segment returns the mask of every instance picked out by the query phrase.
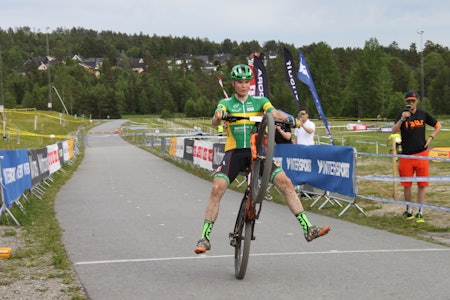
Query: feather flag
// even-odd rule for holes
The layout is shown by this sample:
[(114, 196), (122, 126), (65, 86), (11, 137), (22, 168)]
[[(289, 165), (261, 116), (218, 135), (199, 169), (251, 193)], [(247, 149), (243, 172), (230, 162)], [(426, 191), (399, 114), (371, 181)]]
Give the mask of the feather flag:
[(332, 137), (328, 122), (323, 111), (317, 92), (313, 81), (305, 58), (303, 54), (300, 49), (298, 49), (300, 58), (298, 74), (297, 75), (299, 80), (301, 80), (305, 84), (309, 86), (312, 96), (318, 112), (324, 124), (329, 138), (332, 145), (335, 145), (334, 141)]
[(267, 75), (265, 67), (260, 57), (256, 55), (253, 58), (253, 68), (254, 76), (256, 81), (255, 84), (256, 84), (255, 89), (255, 96), (262, 96), (268, 98), (269, 98), (269, 91)]
[(295, 72), (294, 61), (291, 53), (285, 46), (284, 51), (285, 64), (286, 76), (286, 82), (287, 82), (296, 101), (297, 110), (301, 108), (299, 94), (297, 90), (295, 76)]

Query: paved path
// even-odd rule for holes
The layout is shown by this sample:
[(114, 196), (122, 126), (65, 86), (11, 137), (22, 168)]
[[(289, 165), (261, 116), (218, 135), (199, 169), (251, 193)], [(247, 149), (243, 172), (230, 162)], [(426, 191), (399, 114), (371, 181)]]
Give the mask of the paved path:
[[(118, 135), (110, 134), (87, 135), (85, 158), (73, 176), (58, 193), (55, 205), (58, 219), (64, 231), (63, 241), (80, 279), (91, 299), (259, 299), (450, 299), (450, 248), (310, 213), (310, 220), (317, 225), (329, 224), (333, 228), (329, 235), (309, 243), (304, 240), (299, 225), (286, 206), (265, 202), (256, 231), (256, 239), (252, 244), (251, 255), (245, 280), (236, 280), (234, 276), (233, 249), (229, 244), (228, 233), (232, 229), (241, 194), (231, 191), (227, 192), (221, 204), (221, 212), (212, 234), (212, 250), (206, 255), (197, 256), (192, 252), (201, 232), (205, 203), (210, 190), (210, 183), (194, 176), (147, 152), (124, 142)], [(124, 121), (113, 120), (95, 128), (91, 132), (111, 132)]]

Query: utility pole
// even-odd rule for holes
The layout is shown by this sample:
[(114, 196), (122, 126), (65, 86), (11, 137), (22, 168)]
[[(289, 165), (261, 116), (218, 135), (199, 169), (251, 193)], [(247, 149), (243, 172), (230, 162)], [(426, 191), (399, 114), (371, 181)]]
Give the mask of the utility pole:
[(422, 38), (424, 31), (422, 30), (417, 32), (420, 36), (420, 45), (421, 63), (421, 99), (425, 100), (425, 96), (424, 81), (424, 70), (423, 53), (423, 47)]

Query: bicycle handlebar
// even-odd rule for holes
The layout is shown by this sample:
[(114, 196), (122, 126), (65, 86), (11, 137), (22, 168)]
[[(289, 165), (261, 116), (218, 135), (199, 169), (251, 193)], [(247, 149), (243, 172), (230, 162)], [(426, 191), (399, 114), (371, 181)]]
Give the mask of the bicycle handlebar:
[[(250, 116), (248, 117), (236, 116), (229, 115), (223, 120), (232, 123), (232, 122), (236, 122), (240, 120), (247, 120), (259, 123), (262, 121), (263, 117), (264, 116)], [(276, 119), (274, 122), (276, 126), (277, 125), (289, 124), (289, 121), (285, 120), (277, 121)]]

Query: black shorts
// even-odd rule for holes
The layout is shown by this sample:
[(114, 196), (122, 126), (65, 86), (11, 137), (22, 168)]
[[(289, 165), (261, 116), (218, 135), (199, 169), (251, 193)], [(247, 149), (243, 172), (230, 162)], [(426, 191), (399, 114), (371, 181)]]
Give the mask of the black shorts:
[[(242, 149), (233, 149), (226, 152), (224, 156), (220, 166), (217, 168), (215, 177), (220, 177), (226, 180), (228, 177), (228, 184), (232, 183), (241, 171), (246, 173), (250, 170), (251, 162), (251, 149), (247, 148)], [(280, 169), (277, 173), (282, 170), (277, 164), (273, 163), (272, 166), (272, 174), (276, 169)], [(262, 175), (263, 166), (260, 171)], [(226, 178), (222, 175), (226, 175)]]

